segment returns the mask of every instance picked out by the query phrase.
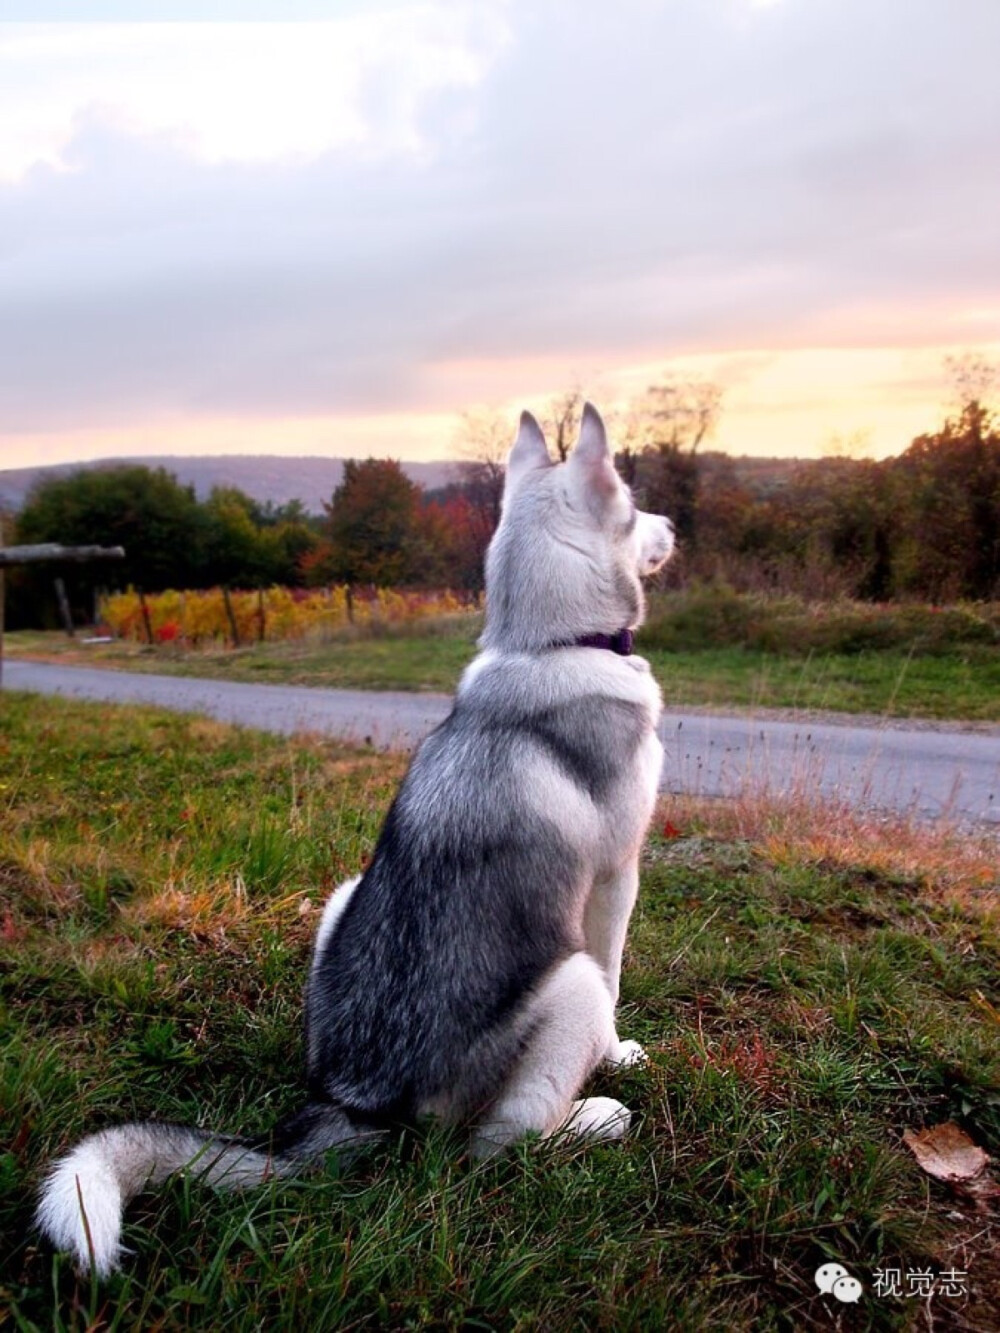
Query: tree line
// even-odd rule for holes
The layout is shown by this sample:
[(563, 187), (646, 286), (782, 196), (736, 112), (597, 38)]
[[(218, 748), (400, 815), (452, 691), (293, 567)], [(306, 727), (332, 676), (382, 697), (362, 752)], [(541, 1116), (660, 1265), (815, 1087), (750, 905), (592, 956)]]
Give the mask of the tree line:
[(882, 460), (831, 457), (796, 465), (781, 487), (755, 486), (728, 456), (652, 450), (637, 459), (636, 481), (651, 506), (676, 514), (683, 555), (672, 577), (727, 583), (738, 590), (796, 593), (810, 599), (844, 596), (869, 601), (915, 599), (936, 603), (1000, 598), (1000, 424), (985, 403), (972, 397), (936, 431), (918, 436), (902, 454)]
[(280, 506), (258, 502), (237, 488), (218, 487), (203, 501), (165, 469), (132, 464), (81, 469), (68, 475), (39, 481), (19, 513), (5, 523), (6, 542), (121, 545), (126, 559), (99, 566), (14, 567), (7, 575), (7, 618), (10, 628), (53, 626), (58, 623), (52, 576), (62, 577), (76, 621), (85, 623), (94, 617), (95, 593), (131, 587), (152, 593), (167, 589), (256, 588), (277, 585), (300, 587), (339, 583), (354, 587), (448, 588), (474, 593), (482, 587), (482, 557), (493, 528), (475, 503), (476, 485), (461, 482), (429, 496), (392, 460), (346, 460), (341, 482), (319, 516), (308, 514), (299, 500)]
[[(721, 412), (721, 392), (712, 384), (666, 377), (610, 423), (619, 447), (616, 462), (643, 508), (671, 516), (679, 533), (679, 557), (667, 570), (671, 581), (723, 582), (738, 590), (792, 592), (811, 598), (841, 596), (876, 601), (911, 598), (935, 602), (1000, 598), (1000, 422), (986, 400), (986, 370), (959, 368), (960, 401), (938, 430), (918, 437), (900, 455), (879, 461), (836, 456), (768, 470), (705, 448)], [(90, 619), (95, 583), (153, 591), (176, 588), (348, 585), (481, 591), (484, 553), (500, 515), (504, 459), (513, 431), (502, 417), (482, 413), (465, 418), (460, 443), (464, 456), (451, 485), (426, 493), (392, 460), (346, 460), (340, 484), (318, 516), (307, 514), (301, 503), (260, 504), (236, 488), (215, 488), (204, 502), (166, 470), (127, 465), (88, 469), (37, 484), (14, 522), (13, 541), (123, 545), (127, 558), (113, 567), (62, 571), (78, 617)], [(8, 613), (10, 626), (55, 623), (50, 571), (24, 568), (9, 575)], [(543, 424), (555, 456), (565, 459), (577, 429), (583, 394), (574, 389), (554, 400)]]
[[(901, 454), (879, 461), (842, 455), (787, 462), (738, 459), (703, 447), (713, 436), (722, 408), (722, 392), (712, 383), (666, 376), (608, 423), (619, 446), (615, 462), (643, 509), (671, 517), (678, 533), (678, 555), (660, 576), (669, 583), (723, 583), (739, 591), (793, 593), (809, 599), (845, 597), (869, 601), (912, 599), (934, 602), (1000, 599), (1000, 419), (988, 401), (996, 381), (995, 368), (976, 357), (962, 357), (948, 364), (956, 405), (938, 429), (915, 438)], [(501, 444), (508, 436), (494, 417), (468, 417), (465, 435), (471, 481), (498, 504), (502, 489)], [(554, 454), (564, 459), (576, 432), (583, 396), (576, 389), (554, 400), (542, 423)]]

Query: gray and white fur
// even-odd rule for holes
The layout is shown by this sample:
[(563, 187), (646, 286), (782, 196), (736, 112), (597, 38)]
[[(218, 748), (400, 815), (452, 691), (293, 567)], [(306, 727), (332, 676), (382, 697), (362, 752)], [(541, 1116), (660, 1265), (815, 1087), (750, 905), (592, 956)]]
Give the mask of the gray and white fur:
[(385, 821), (369, 869), (330, 896), (319, 927), (306, 990), (307, 1105), (257, 1141), (166, 1125), (137, 1123), (93, 1133), (53, 1165), (42, 1187), (36, 1222), (56, 1247), (71, 1251), (78, 1268), (107, 1275), (120, 1262), (122, 1209), (135, 1194), (182, 1169), (218, 1188), (239, 1188), (298, 1171), (332, 1147), (348, 1153), (393, 1125), (433, 1117), (470, 1129), (475, 1153), (492, 1153), (531, 1131), (544, 1137), (560, 1131), (607, 1139), (624, 1135), (631, 1113), (609, 1097), (576, 1098), (598, 1063), (625, 1064), (644, 1058), (637, 1043), (618, 1039), (614, 1016), (625, 935), (638, 887), (638, 854), (653, 810), (662, 756), (656, 729), (662, 703), (645, 660), (575, 643), (580, 638), (638, 627), (645, 610), (640, 578), (658, 568), (673, 551), (673, 532), (668, 520), (639, 512), (615, 471), (601, 418), (588, 403), (577, 444), (567, 463), (553, 465), (536, 421), (525, 412), (508, 463), (502, 518), (487, 557), (487, 612), (480, 653), (463, 674), (450, 715), (420, 746)]

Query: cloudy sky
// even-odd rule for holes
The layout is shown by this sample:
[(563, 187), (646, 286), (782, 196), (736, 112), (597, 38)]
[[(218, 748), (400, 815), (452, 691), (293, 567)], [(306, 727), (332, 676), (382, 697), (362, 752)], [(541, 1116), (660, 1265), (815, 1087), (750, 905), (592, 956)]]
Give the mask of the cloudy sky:
[(726, 389), (717, 444), (734, 452), (813, 455), (860, 431), (873, 454), (896, 452), (939, 420), (949, 398), (942, 358), (974, 348), (1000, 360), (1000, 1), (980, 0), (331, 0), (175, 3), (0, 0), (0, 467), (139, 453), (274, 452), (447, 457), (462, 410), (487, 405), (515, 414), (578, 381), (599, 404), (620, 404), (665, 372), (713, 378)]

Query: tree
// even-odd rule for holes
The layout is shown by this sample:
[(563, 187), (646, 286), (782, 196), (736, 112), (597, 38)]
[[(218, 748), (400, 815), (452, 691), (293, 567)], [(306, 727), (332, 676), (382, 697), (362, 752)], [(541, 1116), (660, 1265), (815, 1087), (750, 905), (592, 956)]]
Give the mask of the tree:
[(801, 548), (807, 553), (806, 567), (816, 593), (839, 594), (880, 602), (891, 597), (893, 573), (892, 551), (896, 528), (896, 493), (890, 473), (885, 464), (843, 453), (822, 459), (799, 471), (785, 498), (786, 525), (800, 533)]
[(329, 546), (314, 564), (327, 578), (350, 585), (403, 586), (421, 582), (421, 560), (424, 548), (420, 517), (421, 489), (404, 474), (398, 461), (370, 458), (364, 461), (346, 460), (342, 480), (329, 503), (324, 505)]
[[(99, 579), (114, 586), (138, 585), (150, 590), (189, 586), (197, 573), (200, 549), (201, 527), (199, 508), (192, 488), (182, 486), (166, 470), (134, 465), (82, 469), (68, 476), (45, 479), (32, 490), (17, 520), (18, 540), (25, 543), (55, 541), (71, 544), (123, 545), (126, 559), (101, 569)], [(93, 578), (93, 572), (79, 577)]]
[(898, 554), (899, 589), (940, 600), (957, 597), (987, 600), (1000, 595), (1000, 431), (990, 409), (976, 398), (965, 403), (957, 417), (947, 419), (939, 432), (918, 437), (894, 464), (893, 473), (900, 479), (902, 540)]
[(482, 515), (459, 482), (438, 490), (426, 498), (422, 516), (425, 542), (429, 555), (427, 577), (428, 584), (477, 593), (484, 587), (484, 555), (491, 531), (483, 524)]
[[(457, 484), (466, 502), (464, 516), (474, 562), (482, 572), (486, 550), (500, 520), (505, 479), (506, 459), (514, 438), (514, 432), (506, 418), (495, 411), (482, 410), (464, 414), (457, 433), (456, 448), (463, 460), (456, 467)], [(481, 572), (477, 586), (482, 587)]]
[(721, 410), (722, 393), (718, 386), (703, 380), (682, 380), (667, 371), (659, 383), (651, 385), (627, 413), (622, 432), (624, 443), (621, 453), (626, 479), (631, 471), (634, 485), (641, 489), (645, 506), (650, 511), (669, 515), (684, 547), (693, 548), (697, 539), (697, 515), (699, 492), (699, 467), (697, 452), (701, 444), (714, 432)]
[(952, 406), (958, 416), (969, 406), (976, 404), (992, 412), (1000, 373), (997, 365), (978, 353), (969, 352), (955, 356), (946, 356), (944, 360), (945, 370), (952, 387)]
[(721, 412), (722, 392), (719, 386), (701, 379), (682, 380), (667, 371), (659, 383), (650, 386), (638, 405), (640, 415), (646, 421), (650, 448), (695, 454), (702, 443), (714, 433)]
[(203, 529), (202, 540), (202, 582), (213, 584), (261, 586), (272, 581), (271, 552), (263, 540), (261, 530), (256, 521), (259, 511), (251, 497), (234, 487), (214, 487), (202, 510)]
[(288, 586), (302, 586), (305, 581), (304, 569), (307, 558), (320, 544), (320, 536), (313, 524), (303, 519), (282, 521), (271, 527), (265, 527), (261, 534), (261, 539), (268, 553), (269, 581)]
[(540, 424), (547, 441), (555, 449), (557, 461), (565, 462), (578, 436), (584, 401), (583, 392), (579, 385), (574, 385), (563, 393), (554, 397), (540, 419)]
[(728, 580), (731, 566), (742, 550), (754, 508), (754, 497), (739, 477), (732, 457), (713, 451), (701, 456), (698, 513), (698, 561), (695, 567), (688, 566), (699, 578)]
[(484, 526), (491, 534), (499, 522), (504, 488), (506, 459), (514, 438), (514, 432), (503, 414), (487, 410), (463, 413), (457, 436), (457, 451), (463, 460), (458, 466), (457, 471), (460, 482), (471, 503), (481, 512)]

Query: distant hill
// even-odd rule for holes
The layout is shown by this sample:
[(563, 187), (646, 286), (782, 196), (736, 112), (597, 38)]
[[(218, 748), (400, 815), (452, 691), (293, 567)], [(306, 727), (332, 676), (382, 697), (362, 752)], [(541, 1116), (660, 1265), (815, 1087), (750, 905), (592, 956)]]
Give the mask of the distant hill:
[[(19, 510), (32, 485), (40, 479), (68, 475), (81, 469), (133, 464), (166, 469), (183, 484), (192, 484), (199, 499), (205, 499), (214, 486), (235, 486), (262, 504), (268, 501), (278, 505), (298, 499), (310, 513), (321, 513), (323, 500), (328, 500), (341, 480), (344, 459), (331, 457), (262, 455), (209, 455), (192, 457), (162, 456), (98, 460), (80, 463), (0, 470), (0, 509)], [(703, 453), (703, 484), (710, 486), (714, 478), (726, 476), (747, 487), (755, 495), (765, 495), (782, 488), (799, 468), (817, 465), (815, 460), (765, 457), (731, 456), (715, 450)], [(456, 481), (458, 462), (403, 462), (403, 469), (411, 479), (429, 491)]]
[[(68, 475), (84, 469), (136, 464), (154, 469), (162, 467), (184, 485), (193, 485), (199, 499), (206, 498), (214, 486), (235, 486), (260, 503), (270, 501), (277, 505), (299, 499), (308, 512), (321, 513), (323, 500), (328, 500), (341, 479), (345, 459), (332, 457), (260, 455), (212, 455), (195, 457), (167, 456), (106, 459), (78, 463), (0, 470), (0, 508), (18, 510), (33, 485), (39, 480)], [(415, 482), (429, 490), (446, 485), (455, 478), (456, 463), (444, 461), (430, 462), (403, 462), (403, 470)]]

